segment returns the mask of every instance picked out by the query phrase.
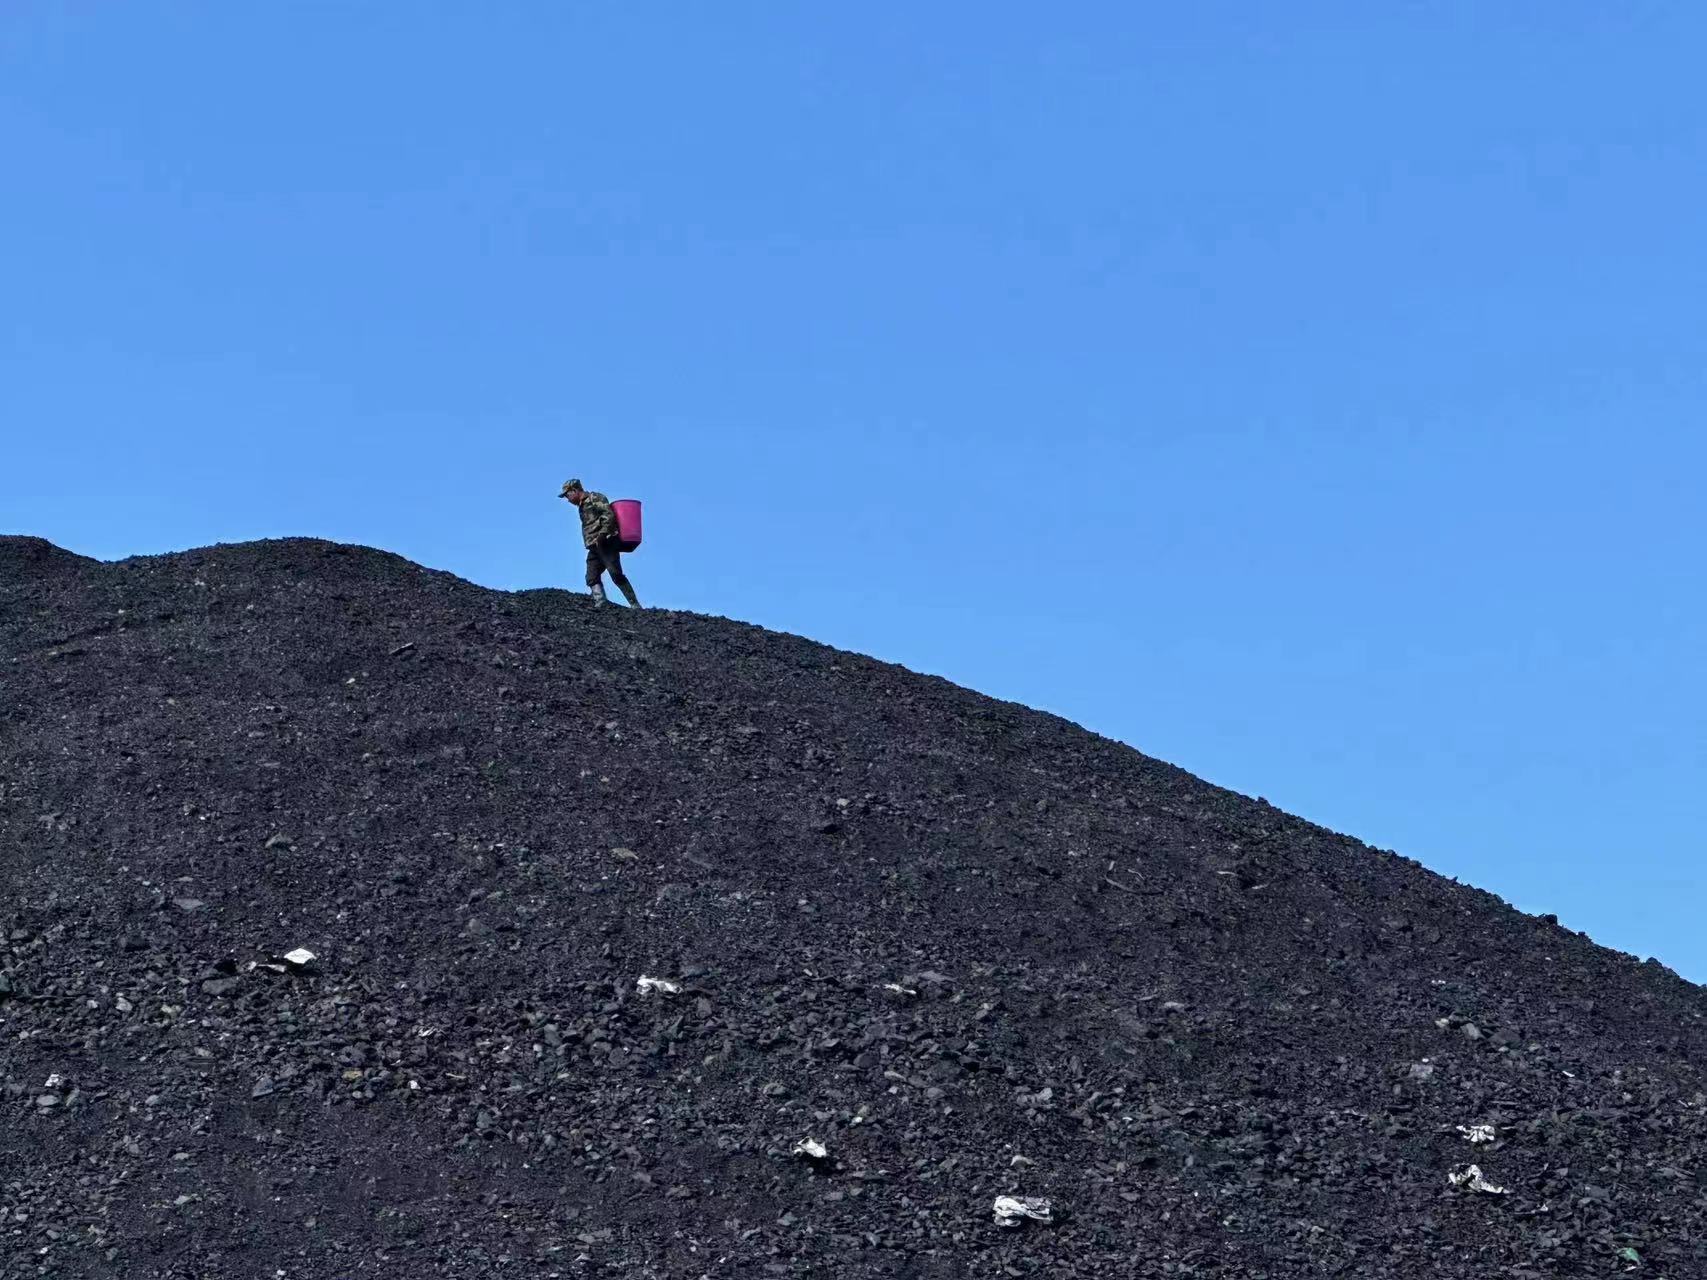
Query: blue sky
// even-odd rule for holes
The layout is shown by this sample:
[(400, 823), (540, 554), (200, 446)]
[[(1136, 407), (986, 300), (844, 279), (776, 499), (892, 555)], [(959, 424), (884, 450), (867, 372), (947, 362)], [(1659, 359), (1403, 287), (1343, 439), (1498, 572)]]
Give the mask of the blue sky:
[(496, 587), (579, 583), (580, 557), (558, 486), (568, 474), (647, 503), (648, 544), (630, 566), (643, 598), (793, 630), (1057, 712), (1222, 783), (1409, 855), (1700, 980), (1707, 725), (1703, 405), (1707, 405), (1707, 99), (1699, 89), (1707, 10), (1675, 5), (953, 3), (867, 6), (367, 3), (78, 5), (12, 0), (0, 8), (0, 525), (101, 557), (306, 533), (382, 546)]

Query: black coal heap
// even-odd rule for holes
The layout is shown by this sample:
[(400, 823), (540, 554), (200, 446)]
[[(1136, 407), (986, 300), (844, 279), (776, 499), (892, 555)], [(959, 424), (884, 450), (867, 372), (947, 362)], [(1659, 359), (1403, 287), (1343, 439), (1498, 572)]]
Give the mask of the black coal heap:
[[(32, 539), (0, 540), (0, 1276), (233, 1277), (618, 1276), (1444, 1278), (1707, 1275), (1703, 990), (1501, 902), (1047, 716), (807, 641), (705, 616), (604, 610), (559, 590), (504, 595), (372, 550), (290, 539), (102, 565)], [(996, 1197), (1047, 1198), (1049, 1217), (994, 1221)]]

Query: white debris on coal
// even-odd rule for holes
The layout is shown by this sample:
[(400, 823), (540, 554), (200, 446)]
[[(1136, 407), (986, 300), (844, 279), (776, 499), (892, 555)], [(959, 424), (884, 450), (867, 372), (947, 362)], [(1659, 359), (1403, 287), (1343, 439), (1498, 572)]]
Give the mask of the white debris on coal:
[(811, 1138), (805, 1138), (793, 1148), (792, 1154), (814, 1161), (821, 1161), (827, 1158), (828, 1152), (825, 1145)]
[(1508, 1195), (1510, 1190), (1487, 1181), (1479, 1167), (1474, 1163), (1449, 1173), (1449, 1181), (1454, 1187), (1466, 1188), (1478, 1192), (1497, 1195)]
[(1496, 1135), (1493, 1125), (1480, 1124), (1471, 1126), (1457, 1125), (1457, 1131), (1473, 1145), (1482, 1145), (1494, 1142)]
[(640, 994), (647, 995), (655, 993), (665, 995), (673, 995), (679, 993), (681, 989), (680, 985), (669, 980), (642, 975), (637, 979), (637, 990)]
[(1000, 1196), (995, 1199), (993, 1208), (995, 1220), (998, 1226), (1005, 1228), (1015, 1228), (1021, 1226), (1027, 1219), (1046, 1222), (1052, 1222), (1052, 1203), (1048, 1199), (1036, 1197), (1022, 1197)]
[(919, 993), (914, 989), (909, 988), (897, 983), (887, 983), (883, 985), (883, 990), (899, 995), (906, 996), (915, 996)]
[(295, 967), (301, 968), (313, 963), (317, 957), (313, 952), (305, 948), (296, 948), (282, 957), (285, 962)]

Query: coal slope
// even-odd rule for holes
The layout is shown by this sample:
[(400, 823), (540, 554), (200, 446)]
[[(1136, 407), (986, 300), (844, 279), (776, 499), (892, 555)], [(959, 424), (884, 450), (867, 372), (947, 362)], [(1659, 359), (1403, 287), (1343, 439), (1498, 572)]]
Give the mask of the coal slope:
[[(1703, 990), (1497, 900), (1046, 716), (865, 658), (716, 618), (603, 610), (563, 591), (497, 593), (373, 550), (291, 539), (104, 564), (12, 537), (0, 553), (0, 1275), (235, 1278), (652, 1276), (1538, 1277), (1707, 1275)], [(1046, 1197), (1051, 1218), (995, 1222), (997, 1196)]]

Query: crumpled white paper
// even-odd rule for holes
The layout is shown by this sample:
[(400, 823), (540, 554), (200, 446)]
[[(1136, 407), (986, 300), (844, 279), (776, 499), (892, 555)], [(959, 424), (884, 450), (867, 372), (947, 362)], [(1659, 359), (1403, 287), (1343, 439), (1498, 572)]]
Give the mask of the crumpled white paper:
[(1020, 1227), (1027, 1219), (1045, 1222), (1052, 1222), (1052, 1204), (1047, 1198), (999, 1196), (995, 1200), (993, 1209), (997, 1225), (1006, 1228)]
[(1488, 1182), (1479, 1167), (1474, 1163), (1449, 1173), (1449, 1182), (1456, 1187), (1466, 1187), (1471, 1190), (1488, 1194), (1501, 1195), (1509, 1194), (1509, 1189)]

